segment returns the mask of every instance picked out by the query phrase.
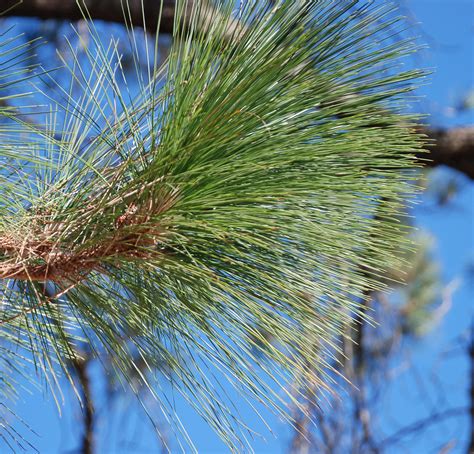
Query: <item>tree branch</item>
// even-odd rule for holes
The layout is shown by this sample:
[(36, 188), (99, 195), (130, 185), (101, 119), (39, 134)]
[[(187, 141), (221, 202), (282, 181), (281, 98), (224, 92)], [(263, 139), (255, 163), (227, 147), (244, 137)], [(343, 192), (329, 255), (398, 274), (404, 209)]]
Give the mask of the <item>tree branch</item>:
[(409, 425), (404, 427), (395, 433), (385, 439), (380, 443), (383, 448), (400, 442), (404, 438), (413, 434), (413, 433), (417, 433), (434, 424), (436, 424), (446, 419), (455, 417), (464, 416), (466, 413), (467, 407), (456, 407), (435, 413), (434, 413), (425, 418), (423, 418)]
[(423, 160), (425, 164), (432, 167), (440, 165), (445, 165), (462, 172), (470, 178), (474, 180), (474, 126), (468, 126), (449, 129), (431, 128), (427, 128), (423, 130), (431, 141), (426, 147), (430, 154), (421, 153), (419, 158)]
[(93, 454), (95, 451), (94, 435), (95, 431), (95, 412), (90, 380), (88, 369), (88, 364), (90, 360), (89, 355), (82, 353), (83, 357), (76, 356), (71, 362), (74, 371), (78, 379), (82, 393), (83, 419), (84, 427), (84, 431), (82, 439), (81, 452), (83, 454)]
[(474, 453), (474, 320), (471, 329), (471, 336), (469, 348), (468, 352), (471, 372), (471, 379), (469, 391), (469, 397), (470, 407), (469, 411), (470, 417), (470, 427), (469, 444), (467, 454), (471, 454)]
[[(4, 16), (36, 17), (42, 19), (54, 19), (74, 21), (83, 19), (83, 15), (75, 0), (8, 0), (0, 6), (0, 12), (6, 11)], [(142, 5), (146, 13), (146, 28), (154, 32), (157, 28), (160, 17), (161, 3), (163, 7), (161, 14), (160, 33), (171, 33), (173, 29), (175, 0), (128, 0), (129, 8), (129, 15), (134, 25), (139, 26), (143, 25)], [(125, 23), (124, 14), (120, 0), (82, 0), (80, 4), (84, 5), (92, 18), (109, 22)]]

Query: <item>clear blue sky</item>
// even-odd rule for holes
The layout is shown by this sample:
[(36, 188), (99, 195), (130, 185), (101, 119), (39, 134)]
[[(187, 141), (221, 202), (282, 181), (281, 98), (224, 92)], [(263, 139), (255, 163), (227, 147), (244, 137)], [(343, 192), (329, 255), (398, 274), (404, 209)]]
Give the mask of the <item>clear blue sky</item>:
[[(438, 208), (428, 194), (424, 196), (414, 212), (418, 226), (431, 232), (435, 239), (434, 257), (441, 263), (443, 280), (445, 285), (456, 278), (461, 278), (461, 285), (454, 295), (452, 308), (435, 330), (413, 347), (410, 360), (417, 365), (418, 378), (407, 372), (401, 372), (400, 377), (384, 398), (383, 411), (378, 417), (382, 419), (388, 435), (396, 429), (429, 413), (437, 406), (441, 408), (466, 404), (468, 375), (466, 359), (462, 351), (456, 350), (455, 341), (469, 325), (474, 315), (474, 282), (467, 270), (474, 267), (474, 183), (452, 172), (440, 169), (436, 178), (455, 178), (461, 189), (448, 206)], [(421, 23), (423, 34), (420, 39), (432, 46), (420, 56), (420, 65), (436, 69), (428, 85), (419, 90), (426, 98), (420, 104), (422, 109), (431, 115), (430, 123), (440, 126), (449, 126), (474, 123), (473, 111), (453, 115), (453, 108), (468, 91), (474, 89), (474, 59), (473, 55), (474, 25), (474, 4), (472, 0), (408, 0), (404, 3)], [(158, 452), (158, 445), (144, 413), (137, 410), (132, 398), (119, 400), (116, 406), (109, 412), (99, 383), (95, 391), (99, 405), (99, 452)], [(73, 398), (67, 394), (62, 418), (58, 417), (51, 397), (46, 404), (38, 391), (32, 395), (23, 395), (17, 409), (41, 436), (30, 438), (41, 453), (71, 452), (78, 446), (80, 430), (80, 412)], [(466, 437), (468, 420), (460, 418), (437, 425), (424, 436), (399, 445), (390, 452), (420, 454), (436, 452), (442, 444), (452, 438)], [(210, 429), (189, 411), (184, 409), (182, 418), (201, 453), (226, 452), (223, 446)], [(253, 446), (257, 453), (271, 453), (284, 452), (287, 446), (289, 432), (283, 424), (272, 416), (268, 419), (277, 439), (255, 421), (257, 428), (262, 429), (267, 441), (257, 440)], [(431, 380), (433, 370), (449, 392), (445, 402), (433, 401), (439, 383)], [(425, 401), (420, 401), (420, 382), (429, 398)], [(450, 453), (462, 453), (464, 446), (457, 444)]]

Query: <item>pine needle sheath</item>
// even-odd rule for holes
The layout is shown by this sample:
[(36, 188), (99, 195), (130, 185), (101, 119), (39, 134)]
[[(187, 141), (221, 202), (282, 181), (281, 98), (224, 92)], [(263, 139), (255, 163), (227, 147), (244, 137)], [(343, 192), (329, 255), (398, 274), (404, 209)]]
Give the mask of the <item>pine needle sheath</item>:
[[(177, 1), (173, 42), (167, 59), (160, 64), (159, 41), (130, 26), (125, 44), (116, 38), (105, 44), (100, 28), (87, 19), (88, 44), (78, 32), (75, 43), (70, 41), (60, 74), (67, 74), (71, 84), (55, 83), (55, 73), (42, 72), (34, 84), (34, 99), (46, 99), (52, 107), (34, 123), (5, 110), (0, 128), (0, 337), (6, 344), (14, 342), (51, 378), (61, 369), (65, 370), (72, 343), (85, 341), (98, 356), (108, 354), (120, 379), (133, 385), (132, 375), (149, 388), (178, 432), (178, 439), (192, 444), (174, 411), (169, 389), (153, 378), (153, 372), (167, 363), (163, 376), (235, 451), (249, 442), (249, 431), (234, 413), (220, 384), (228, 380), (252, 407), (257, 401), (290, 420), (285, 407), (290, 403), (305, 408), (297, 389), (311, 381), (332, 391), (331, 376), (345, 327), (360, 310), (358, 303), (368, 289), (383, 289), (383, 272), (397, 266), (398, 251), (406, 247), (406, 232), (398, 220), (401, 207), (413, 197), (412, 170), (421, 141), (414, 131), (414, 119), (404, 114), (404, 99), (420, 72), (400, 70), (399, 60), (414, 51), (412, 42), (393, 39), (393, 31), (402, 27), (391, 6), (376, 7), (365, 1), (292, 1), (274, 2), (217, 0), (212, 2)], [(127, 71), (119, 47), (129, 45), (135, 72)], [(39, 79), (55, 86), (45, 93)], [(148, 367), (139, 370), (137, 358)]]

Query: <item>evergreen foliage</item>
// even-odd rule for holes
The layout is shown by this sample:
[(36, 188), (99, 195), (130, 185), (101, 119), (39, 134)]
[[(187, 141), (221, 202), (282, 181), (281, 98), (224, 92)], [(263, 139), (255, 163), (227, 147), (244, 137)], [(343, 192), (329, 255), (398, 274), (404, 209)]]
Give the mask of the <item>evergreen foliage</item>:
[[(403, 114), (403, 100), (419, 72), (400, 70), (399, 60), (413, 51), (413, 43), (392, 39), (399, 24), (391, 6), (375, 7), (364, 1), (285, 1), (272, 4), (250, 0), (239, 5), (229, 0), (178, 2), (172, 47), (166, 61), (160, 65), (157, 45), (130, 26), (129, 42), (137, 71), (138, 95), (129, 90), (117, 40), (105, 44), (91, 19), (86, 22), (91, 42), (76, 48), (71, 44), (64, 67), (69, 73), (69, 84), (56, 81), (57, 98), (33, 85), (35, 95), (51, 98), (46, 121), (33, 122), (5, 107), (0, 128), (0, 350), (2, 393), (15, 389), (16, 374), (31, 360), (54, 393), (60, 369), (68, 376), (67, 362), (79, 342), (86, 342), (99, 357), (106, 352), (125, 384), (135, 372), (159, 401), (165, 414), (191, 446), (166, 389), (155, 375), (157, 369), (235, 451), (248, 443), (249, 431), (232, 408), (219, 384), (228, 379), (251, 406), (260, 401), (287, 419), (287, 403), (305, 406), (297, 390), (312, 382), (332, 390), (329, 363), (340, 354), (338, 340), (357, 312), (367, 291), (385, 288), (384, 273), (398, 266), (399, 251), (407, 246), (406, 230), (398, 215), (415, 190), (410, 173), (421, 142), (410, 117)], [(55, 83), (55, 73), (40, 72), (37, 76)], [(133, 362), (138, 357), (146, 363), (146, 373)], [(8, 57), (0, 58), (3, 72), (8, 70)], [(145, 57), (136, 42), (146, 39)], [(148, 71), (139, 71), (144, 59)]]

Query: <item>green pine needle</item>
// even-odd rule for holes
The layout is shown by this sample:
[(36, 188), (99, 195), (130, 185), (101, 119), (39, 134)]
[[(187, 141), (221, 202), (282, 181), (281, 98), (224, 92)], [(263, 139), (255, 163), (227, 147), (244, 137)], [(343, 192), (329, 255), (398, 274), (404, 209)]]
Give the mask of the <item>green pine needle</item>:
[[(15, 119), (0, 126), (0, 292), (2, 304), (0, 331), (3, 362), (14, 344), (36, 363), (52, 383), (60, 367), (67, 373), (67, 362), (77, 342), (88, 342), (98, 356), (106, 352), (125, 383), (135, 372), (160, 402), (163, 412), (187, 438), (165, 389), (161, 389), (151, 373), (167, 364), (166, 378), (234, 451), (249, 443), (249, 432), (232, 409), (219, 384), (227, 379), (252, 406), (258, 401), (289, 420), (288, 405), (305, 406), (298, 391), (311, 381), (332, 390), (331, 373), (340, 350), (340, 341), (367, 291), (384, 288), (383, 273), (397, 266), (398, 251), (406, 246), (406, 230), (398, 218), (401, 207), (413, 196), (412, 171), (421, 140), (414, 132), (414, 119), (401, 114), (406, 96), (420, 72), (399, 70), (398, 62), (414, 50), (412, 43), (389, 39), (400, 23), (389, 6), (377, 8), (364, 1), (282, 1), (270, 6), (261, 1), (237, 2), (218, 0), (209, 3), (178, 1), (173, 45), (164, 65), (159, 65), (158, 42), (150, 43), (141, 32), (130, 27), (129, 34), (139, 93), (134, 94), (123, 68), (118, 40), (105, 45), (92, 20), (87, 22), (90, 43), (76, 47), (70, 43), (63, 70), (69, 71), (70, 86), (62, 82), (46, 93), (35, 83), (34, 92), (53, 106), (44, 120), (35, 124), (4, 109), (2, 115)], [(17, 366), (1, 367), (6, 379), (25, 366), (21, 359)], [(138, 356), (148, 365), (144, 372), (132, 363)], [(55, 72), (37, 76), (54, 83)], [(146, 43), (145, 61), (139, 43)]]

